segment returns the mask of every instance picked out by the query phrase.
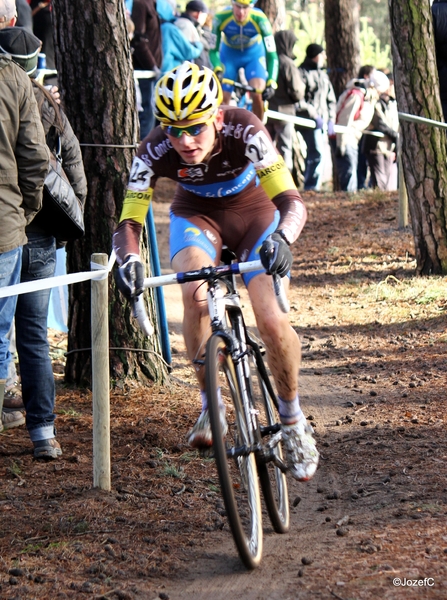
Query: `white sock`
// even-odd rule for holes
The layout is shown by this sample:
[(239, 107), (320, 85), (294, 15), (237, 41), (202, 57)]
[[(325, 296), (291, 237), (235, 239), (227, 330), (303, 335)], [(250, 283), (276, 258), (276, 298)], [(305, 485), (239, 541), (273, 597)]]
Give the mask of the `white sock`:
[[(206, 392), (201, 390), (200, 392), (201, 396), (202, 408), (202, 412), (206, 410), (207, 410), (208, 406), (206, 394)], [(221, 388), (219, 387), (217, 391), (219, 407), (223, 409), (225, 408), (221, 395)]]
[(288, 425), (294, 424), (305, 419), (304, 415), (300, 406), (298, 394), (295, 399), (291, 401), (285, 401), (279, 395), (278, 397), (279, 411), (281, 423)]

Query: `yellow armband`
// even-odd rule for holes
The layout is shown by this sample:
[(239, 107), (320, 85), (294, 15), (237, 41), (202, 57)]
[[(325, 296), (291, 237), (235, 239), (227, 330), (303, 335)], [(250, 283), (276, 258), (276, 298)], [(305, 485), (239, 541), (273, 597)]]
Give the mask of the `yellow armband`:
[(122, 212), (120, 218), (120, 222), (126, 219), (131, 219), (143, 225), (148, 211), (153, 192), (153, 188), (150, 188), (143, 192), (139, 191), (135, 191), (128, 189), (125, 197)]
[(278, 155), (278, 160), (270, 166), (257, 171), (260, 182), (264, 190), (270, 199), (272, 199), (279, 194), (291, 189), (297, 189), (289, 170), (286, 166), (282, 157), (283, 156)]

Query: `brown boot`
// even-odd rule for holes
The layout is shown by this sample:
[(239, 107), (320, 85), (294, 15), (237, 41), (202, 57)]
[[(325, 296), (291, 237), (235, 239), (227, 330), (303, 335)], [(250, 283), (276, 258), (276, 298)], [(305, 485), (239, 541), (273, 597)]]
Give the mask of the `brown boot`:
[(4, 395), (3, 410), (6, 412), (11, 412), (16, 411), (25, 410), (19, 386), (16, 383), (15, 385), (5, 390)]
[(33, 442), (34, 448), (34, 458), (38, 459), (51, 460), (56, 459), (63, 454), (59, 443), (54, 437), (49, 439), (41, 440)]
[(23, 413), (19, 411), (7, 412), (2, 410), (2, 418), (1, 418), (3, 429), (8, 429), (20, 426), (25, 423), (25, 417)]

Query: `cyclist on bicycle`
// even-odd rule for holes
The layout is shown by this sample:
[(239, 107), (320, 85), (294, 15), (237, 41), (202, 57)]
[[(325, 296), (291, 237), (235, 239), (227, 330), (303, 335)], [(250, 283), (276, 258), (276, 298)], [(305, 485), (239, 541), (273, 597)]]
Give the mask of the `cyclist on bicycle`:
[[(119, 225), (113, 236), (113, 244), (118, 261), (117, 284), (127, 299), (143, 292), (144, 269), (139, 257), (139, 239), (158, 177), (167, 177), (178, 183), (170, 210), (170, 250), (172, 267), (176, 271), (196, 270), (211, 264), (219, 264), (222, 244), (232, 249), (240, 261), (260, 259), (268, 273), (286, 277), (293, 263), (289, 246), (300, 234), (306, 219), (306, 210), (290, 174), (261, 121), (252, 112), (230, 106), (221, 106), (222, 94), (220, 83), (211, 69), (185, 62), (163, 76), (156, 84), (154, 112), (160, 123), (141, 143), (134, 159)], [(317, 467), (319, 455), (309, 426), (300, 408), (298, 396), (298, 376), (300, 364), (300, 344), (298, 336), (276, 303), (271, 277), (262, 270), (244, 275), (259, 331), (266, 348), (268, 362), (277, 388), (286, 460), (294, 477), (303, 481), (311, 478)], [(183, 332), (189, 357), (194, 362), (202, 400), (202, 413), (189, 434), (189, 443), (194, 447), (212, 446), (212, 438), (206, 398), (204, 368), (200, 361), (210, 332), (205, 287), (198, 282), (182, 284), (184, 311)], [(223, 403), (221, 417), (225, 430), (226, 424)]]
[[(264, 102), (270, 99), (274, 94), (277, 86), (278, 68), (278, 58), (271, 24), (263, 11), (254, 7), (256, 0), (232, 0), (232, 6), (216, 14), (214, 18), (213, 32), (216, 36), (216, 45), (210, 52), (210, 58), (216, 73), (219, 77), (223, 76), (228, 80), (237, 81), (239, 70), (243, 68), (248, 84), (263, 93), (252, 93), (252, 110), (262, 121), (264, 113)], [(223, 104), (229, 104), (234, 85), (223, 82)]]

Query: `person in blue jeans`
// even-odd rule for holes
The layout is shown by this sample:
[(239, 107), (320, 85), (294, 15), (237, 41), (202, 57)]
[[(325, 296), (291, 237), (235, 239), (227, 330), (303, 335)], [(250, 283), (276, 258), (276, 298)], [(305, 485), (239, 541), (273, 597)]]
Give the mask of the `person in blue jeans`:
[[(19, 295), (15, 314), (16, 342), (19, 359), (22, 391), (22, 395), (26, 411), (26, 424), (31, 439), (34, 443), (36, 457), (56, 457), (63, 452), (54, 444), (41, 444), (36, 446), (36, 442), (43, 442), (55, 437), (54, 426), (55, 385), (47, 335), (47, 320), (51, 289), (46, 289)], [(21, 267), (21, 282), (30, 282), (54, 276), (56, 264), (56, 239), (43, 233), (27, 232), (28, 243), (24, 246)], [(52, 448), (44, 448), (48, 445)]]
[[(34, 448), (34, 458), (54, 459), (63, 454), (60, 445), (56, 439), (54, 405), (55, 407), (55, 385), (47, 335), (47, 323), (50, 289), (21, 294), (18, 298), (15, 315), (16, 343), (19, 360), (23, 401), (26, 412), (26, 426)], [(83, 207), (87, 193), (87, 185), (79, 143), (67, 118), (50, 93), (32, 78), (37, 69), (37, 61), (41, 43), (37, 37), (23, 28), (16, 27), (0, 30), (0, 47), (11, 56), (13, 61), (20, 65), (32, 79), (32, 90), (37, 106), (48, 146), (53, 149), (59, 136), (61, 143), (61, 152), (64, 169), (79, 201)], [(37, 216), (27, 226), (25, 230), (28, 241), (24, 246), (20, 274), (21, 283), (52, 277), (56, 267), (56, 238), (46, 230), (46, 223)]]
[[(12, 358), (9, 349), (9, 341), (8, 334), (14, 318), (17, 296), (8, 296), (4, 298), (0, 298), (0, 379), (1, 409), (3, 408), (3, 397), (5, 389), (5, 385), (9, 372), (9, 366)], [(18, 246), (12, 250), (4, 252), (0, 252), (0, 288), (16, 284), (20, 281), (20, 274), (22, 251), (22, 246)], [(25, 419), (20, 411), (11, 411), (5, 412), (1, 410), (0, 431), (4, 429), (20, 426), (25, 422)]]

